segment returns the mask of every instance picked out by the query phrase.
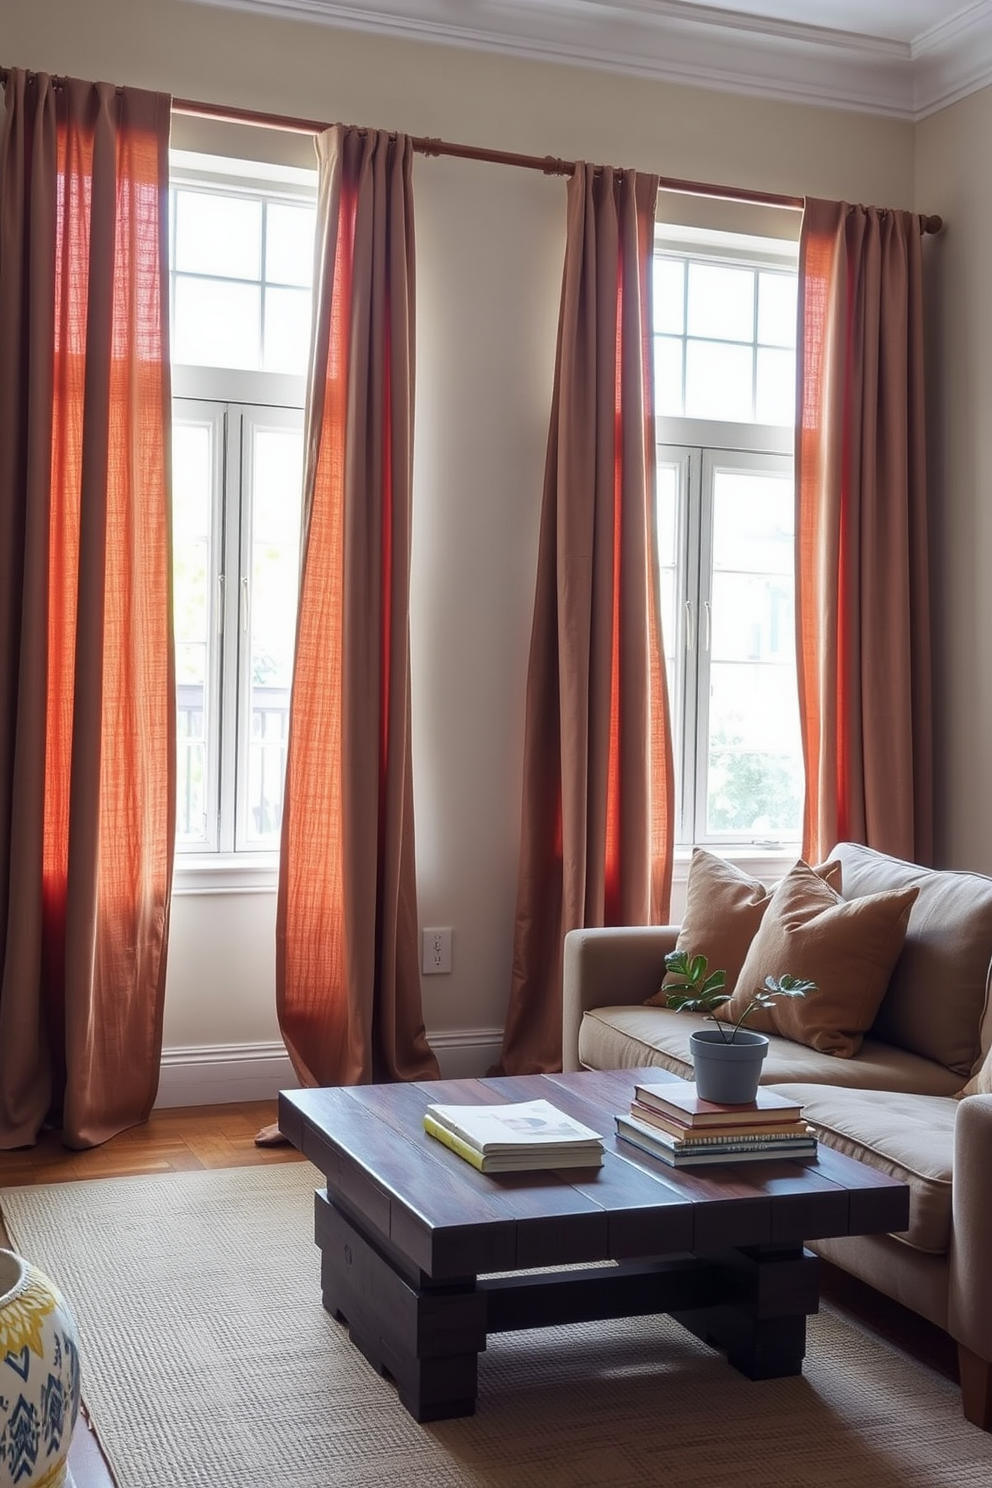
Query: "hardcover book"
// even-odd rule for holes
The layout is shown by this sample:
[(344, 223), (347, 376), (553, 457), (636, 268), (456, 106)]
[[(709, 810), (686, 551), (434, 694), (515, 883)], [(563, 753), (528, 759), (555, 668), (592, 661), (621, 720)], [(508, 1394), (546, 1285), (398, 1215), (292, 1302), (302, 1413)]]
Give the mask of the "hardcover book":
[(631, 1104), (630, 1115), (655, 1130), (680, 1138), (690, 1137), (700, 1140), (717, 1139), (742, 1134), (768, 1136), (784, 1135), (788, 1136), (805, 1135), (810, 1129), (807, 1123), (801, 1119), (776, 1120), (769, 1112), (769, 1119), (758, 1122), (727, 1120), (725, 1124), (713, 1125), (694, 1125), (683, 1119), (656, 1110), (634, 1099)]
[(752, 1161), (804, 1160), (816, 1157), (817, 1145), (815, 1137), (757, 1140), (752, 1142), (728, 1139), (714, 1142), (684, 1145), (660, 1140), (661, 1134), (618, 1114), (616, 1121), (618, 1138), (672, 1166), (681, 1167), (722, 1163), (727, 1164)]
[(795, 1130), (787, 1134), (775, 1134), (740, 1132), (725, 1136), (712, 1135), (708, 1132), (694, 1132), (688, 1137), (677, 1137), (640, 1121), (633, 1114), (628, 1117), (621, 1115), (615, 1116), (618, 1132), (632, 1132), (671, 1151), (684, 1152), (723, 1150), (756, 1150), (788, 1152), (815, 1146), (816, 1138), (814, 1129), (803, 1123), (798, 1124)]
[(770, 1115), (780, 1120), (798, 1120), (801, 1114), (801, 1105), (764, 1087), (759, 1087), (755, 1101), (739, 1105), (726, 1105), (709, 1102), (698, 1097), (695, 1083), (680, 1081), (639, 1084), (635, 1086), (635, 1099), (653, 1109), (676, 1116), (694, 1127), (733, 1124), (758, 1124), (769, 1119)]

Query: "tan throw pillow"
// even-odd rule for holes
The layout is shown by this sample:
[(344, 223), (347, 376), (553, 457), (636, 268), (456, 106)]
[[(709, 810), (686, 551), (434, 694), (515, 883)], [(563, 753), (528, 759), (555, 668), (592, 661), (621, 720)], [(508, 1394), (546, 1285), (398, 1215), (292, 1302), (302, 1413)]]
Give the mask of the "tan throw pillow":
[(957, 1096), (958, 1099), (977, 1094), (992, 1094), (992, 1047), (985, 1055), (983, 1063)]
[[(750, 946), (775, 889), (742, 871), (727, 861), (699, 847), (692, 854), (687, 879), (685, 910), (676, 945), (677, 950), (706, 957), (709, 971), (723, 969), (726, 973), (726, 990), (733, 991)], [(840, 885), (840, 863), (831, 862), (816, 867), (813, 871), (836, 887)], [(667, 996), (663, 986), (645, 1005), (664, 1006)]]
[(856, 1054), (873, 1022), (904, 940), (910, 910), (919, 890), (914, 886), (846, 901), (812, 869), (801, 861), (778, 885), (749, 950), (730, 1001), (720, 1009), (721, 1018), (735, 1022), (767, 977), (787, 975), (813, 981), (818, 989), (803, 999), (780, 999), (770, 1009), (751, 1012), (745, 1026), (761, 1032), (776, 1033), (826, 1053), (848, 1058)]

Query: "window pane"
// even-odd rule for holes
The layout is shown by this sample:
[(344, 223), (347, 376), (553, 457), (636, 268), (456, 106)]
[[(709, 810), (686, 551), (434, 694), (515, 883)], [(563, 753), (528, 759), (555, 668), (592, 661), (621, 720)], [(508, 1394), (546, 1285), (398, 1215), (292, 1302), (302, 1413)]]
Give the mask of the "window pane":
[(281, 820), (299, 576), (303, 438), (300, 430), (257, 428), (254, 433), (252, 456), (252, 516), (250, 670), (250, 725), (248, 751), (247, 839), (253, 845), (277, 845)]
[(217, 281), (177, 277), (175, 283), (175, 312), (173, 357), (176, 362), (251, 370), (259, 368), (260, 317), (260, 291), (258, 287)]
[(177, 190), (175, 268), (181, 272), (257, 280), (260, 276), (261, 202), (248, 199), (204, 192)]
[(190, 845), (206, 841), (207, 684), (209, 659), (211, 576), (211, 480), (213, 465), (212, 426), (176, 423), (173, 432), (173, 573), (177, 695), (177, 842)]
[[(176, 839), (178, 844), (189, 845), (206, 843), (207, 837), (206, 796), (206, 715), (204, 706), (205, 690), (185, 681), (177, 684), (177, 804)], [(182, 671), (196, 668), (195, 658), (182, 655), (191, 648), (177, 647), (177, 662)]]
[(687, 350), (685, 414), (690, 417), (749, 422), (753, 421), (753, 355), (752, 348), (711, 342), (688, 341)]
[(752, 270), (690, 262), (688, 269), (688, 332), (690, 336), (711, 337), (726, 341), (752, 341), (754, 336), (754, 274)]
[(763, 272), (759, 274), (758, 326), (758, 340), (761, 344), (793, 348), (796, 342), (797, 290), (797, 275)]
[(316, 217), (315, 209), (269, 202), (266, 217), (266, 257), (265, 278), (272, 282), (309, 288), (312, 280), (313, 243)]
[(756, 417), (758, 422), (785, 425), (794, 423), (796, 418), (795, 397), (795, 383), (796, 367), (794, 350), (774, 350), (759, 348), (757, 353)]
[(657, 473), (657, 537), (659, 568), (661, 619), (670, 714), (675, 717), (675, 701), (680, 695), (678, 668), (676, 605), (677, 601), (677, 547), (679, 500), (680, 468), (677, 464), (660, 464)]
[(183, 540), (205, 536), (208, 532), (212, 459), (212, 426), (175, 423), (173, 430), (172, 454), (173, 470), (172, 515), (174, 540), (177, 544)]
[(793, 664), (794, 658), (794, 599), (791, 575), (716, 574), (713, 579), (712, 616), (712, 656), (721, 660)]
[(753, 665), (714, 664), (711, 669), (710, 724), (706, 831), (711, 835), (730, 834), (799, 838), (803, 798), (803, 771), (798, 731), (794, 668)]
[(656, 412), (660, 415), (681, 415), (683, 410), (682, 373), (683, 344), (680, 339), (665, 337), (654, 337), (655, 359), (655, 398)]
[(713, 554), (707, 770), (707, 833), (797, 837), (801, 829), (803, 777), (795, 670), (793, 561), (794, 503), (792, 480), (769, 473), (715, 469), (713, 491)]
[(264, 367), (269, 371), (305, 374), (308, 363), (311, 325), (311, 298), (309, 290), (267, 288), (265, 299)]
[(684, 331), (684, 287), (685, 265), (681, 260), (656, 257), (653, 263), (654, 278), (653, 287), (653, 308), (654, 330), (659, 333), (672, 333), (680, 336)]
[(713, 563), (715, 570), (783, 574), (792, 575), (794, 562), (794, 485), (791, 479), (763, 471), (754, 472), (717, 468), (714, 473)]

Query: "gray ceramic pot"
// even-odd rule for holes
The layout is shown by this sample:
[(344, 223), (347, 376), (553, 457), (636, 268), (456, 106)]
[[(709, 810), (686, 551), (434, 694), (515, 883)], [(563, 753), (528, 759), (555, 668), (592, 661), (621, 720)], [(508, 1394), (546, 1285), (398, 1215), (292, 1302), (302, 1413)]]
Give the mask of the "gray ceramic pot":
[(743, 1104), (755, 1101), (763, 1061), (767, 1053), (769, 1041), (765, 1035), (739, 1028), (732, 1041), (726, 1041), (718, 1029), (707, 1029), (690, 1034), (690, 1041), (697, 1092), (701, 1098), (719, 1104)]

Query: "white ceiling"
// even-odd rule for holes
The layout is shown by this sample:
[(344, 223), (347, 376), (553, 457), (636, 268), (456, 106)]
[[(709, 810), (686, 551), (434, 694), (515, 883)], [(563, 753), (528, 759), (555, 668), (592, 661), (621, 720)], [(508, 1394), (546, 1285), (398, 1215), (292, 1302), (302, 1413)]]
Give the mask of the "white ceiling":
[(565, 62), (578, 62), (624, 73), (918, 119), (992, 82), (992, 0), (724, 0), (720, 6), (683, 0), (198, 0), (203, 3), (318, 21), (335, 26)]

